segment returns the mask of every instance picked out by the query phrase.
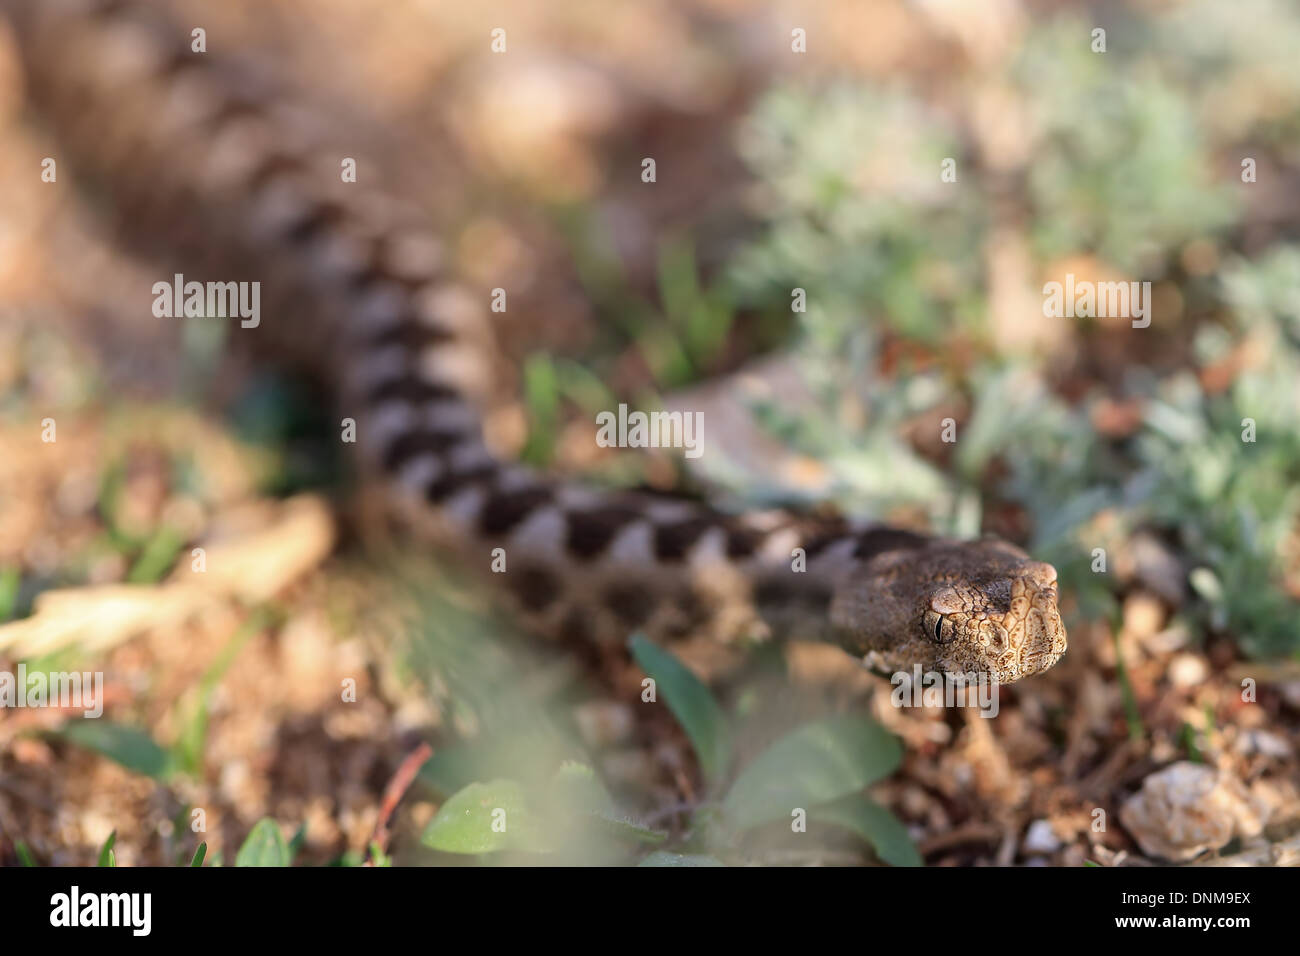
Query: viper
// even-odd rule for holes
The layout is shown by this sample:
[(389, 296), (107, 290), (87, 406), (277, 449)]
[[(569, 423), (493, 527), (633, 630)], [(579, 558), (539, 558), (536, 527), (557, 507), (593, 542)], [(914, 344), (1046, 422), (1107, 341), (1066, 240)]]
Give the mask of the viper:
[(339, 160), (358, 153), (318, 110), (314, 115), (268, 77), (251, 75), (217, 51), (194, 52), (187, 34), (151, 10), (120, 0), (0, 0), (19, 40), (32, 110), (53, 132), (69, 167), (101, 197), (142, 251), (170, 270), (198, 280), (260, 282), (262, 320), (253, 328), (232, 321), (230, 338), (267, 358), (307, 372), (328, 389), (341, 419), (355, 422), (357, 473), (404, 532), (489, 573), (494, 555), (505, 558), (503, 571), (493, 576), (530, 629), (555, 638), (611, 643), (638, 630), (661, 642), (688, 635), (732, 643), (747, 635), (827, 639), (879, 669), (977, 672), (1008, 683), (1049, 669), (1067, 649), (1054, 568), (1001, 539), (955, 541), (861, 520), (773, 511), (735, 513), (698, 501), (592, 487), (529, 470), (496, 454), (481, 424), (494, 362), (488, 313), (490, 292), (458, 277), (434, 228), (373, 175), (345, 183)]

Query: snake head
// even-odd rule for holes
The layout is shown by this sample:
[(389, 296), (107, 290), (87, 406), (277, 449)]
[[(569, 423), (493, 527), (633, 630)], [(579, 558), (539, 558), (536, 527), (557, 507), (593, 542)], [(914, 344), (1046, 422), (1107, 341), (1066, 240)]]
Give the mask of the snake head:
[(1067, 649), (1066, 636), (1057, 605), (1057, 570), (1003, 541), (992, 538), (969, 542), (922, 538), (915, 546), (886, 551), (864, 558), (839, 586), (832, 601), (831, 618), (841, 644), (853, 653), (862, 655), (871, 666), (889, 671), (910, 670), (918, 664), (925, 670), (983, 674), (1006, 684), (1049, 669)]

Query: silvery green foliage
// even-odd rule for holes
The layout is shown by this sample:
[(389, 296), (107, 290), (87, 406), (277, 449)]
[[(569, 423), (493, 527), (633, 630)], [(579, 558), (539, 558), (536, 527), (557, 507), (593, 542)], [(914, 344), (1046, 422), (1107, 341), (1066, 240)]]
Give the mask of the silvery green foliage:
[(809, 289), (808, 311), (802, 326), (806, 347), (822, 357), (840, 356), (848, 366), (872, 349), (870, 323), (883, 318), (909, 335), (932, 338), (950, 327), (954, 317), (978, 318), (982, 269), (968, 256), (985, 225), (980, 191), (941, 181), (940, 170), (944, 158), (957, 158), (960, 181), (963, 152), (956, 130), (910, 95), (846, 83), (826, 89), (780, 88), (762, 101), (742, 129), (738, 148), (761, 182), (755, 206), (768, 226), (765, 235), (736, 260), (731, 274), (742, 300), (764, 304), (782, 300), (788, 310), (791, 287)]
[[(1072, 407), (1048, 393), (1032, 367), (974, 369), (975, 410), (957, 461), (966, 474), (979, 474), (995, 459), (1010, 472), (1000, 496), (1022, 503), (1033, 519), (1035, 554), (1058, 564), (1065, 588), (1097, 612), (1105, 609), (1110, 580), (1090, 573), (1091, 519), (1107, 510), (1127, 529), (1151, 528), (1169, 538), (1191, 566), (1204, 569), (1192, 576), (1203, 626), (1228, 632), (1251, 654), (1293, 654), (1300, 644), (1294, 621), (1298, 609), (1284, 588), (1286, 546), (1300, 524), (1300, 302), (1300, 247), (1283, 245), (1255, 263), (1235, 262), (1218, 280), (1226, 324), (1204, 324), (1195, 335), (1197, 360), (1207, 365), (1244, 346), (1258, 359), (1219, 394), (1208, 394), (1192, 371), (1182, 370), (1162, 378), (1134, 376), (1131, 389), (1145, 410), (1137, 434), (1119, 443), (1097, 434), (1090, 421), (1092, 396)], [(1256, 421), (1257, 441), (1242, 442), (1242, 419)]]
[[(1295, 51), (1300, 48), (1300, 11), (1291, 0), (1236, 0), (1231, 4), (1212, 0), (1193, 0), (1170, 7), (1156, 25), (1151, 41), (1160, 52), (1166, 75), (1188, 92), (1197, 105), (1198, 122), (1209, 134), (1227, 139), (1290, 144), (1300, 132), (1300, 70)], [(1268, 92), (1264, 97), (1251, 92), (1261, 86)]]
[(1025, 98), (1029, 116), (1032, 160), (1026, 171), (1026, 187), (1033, 214), (1033, 237), (1039, 254), (1046, 258), (1089, 250), (1113, 267), (1152, 279), (1170, 254), (1189, 240), (1226, 226), (1235, 215), (1236, 196), (1217, 167), (1203, 133), (1195, 101), (1186, 88), (1165, 77), (1164, 63), (1182, 59), (1171, 51), (1154, 55), (1142, 39), (1161, 32), (1158, 25), (1137, 23), (1127, 29), (1110, 31), (1111, 45), (1106, 54), (1095, 54), (1077, 38), (1088, 35), (1086, 22), (1067, 19), (1040, 28), (1023, 46), (1019, 61), (1012, 70), (1017, 89)]
[[(982, 266), (968, 254), (986, 228), (981, 192), (941, 181), (941, 163), (947, 158), (957, 159), (959, 182), (964, 154), (955, 128), (908, 94), (846, 83), (823, 90), (795, 87), (776, 90), (760, 103), (741, 131), (739, 148), (759, 179), (755, 208), (765, 225), (761, 236), (735, 258), (727, 276), (734, 301), (741, 306), (789, 313), (791, 288), (808, 289), (807, 311), (796, 316), (799, 342), (794, 358), (803, 367), (814, 405), (795, 408), (775, 400), (756, 409), (771, 430), (828, 467), (832, 496), (849, 508), (879, 512), (892, 504), (922, 509), (941, 522), (952, 512), (956, 498), (934, 467), (915, 454), (898, 433), (906, 419), (933, 406), (945, 389), (938, 373), (917, 374), (906, 382), (885, 382), (859, 373), (875, 366), (883, 328), (892, 327), (909, 337), (935, 342), (955, 321), (980, 326)], [(843, 416), (866, 409), (865, 422), (855, 424)]]
[[(1300, 248), (1278, 244), (1252, 261), (1227, 261), (1211, 276), (1181, 283), (1187, 307), (1177, 334), (1166, 325), (1151, 334), (1191, 336), (1191, 349), (1175, 369), (1133, 365), (1123, 371), (1121, 394), (1144, 410), (1136, 433), (1120, 439), (1098, 434), (1091, 419), (1103, 389), (1066, 401), (1040, 363), (976, 346), (938, 372), (898, 364), (886, 375), (873, 374), (886, 339), (913, 339), (940, 356), (953, 340), (980, 342), (987, 307), (982, 258), (990, 227), (977, 169), (965, 160), (956, 126), (906, 92), (844, 82), (830, 89), (778, 88), (757, 106), (741, 137), (741, 151), (759, 180), (760, 235), (734, 259), (729, 276), (737, 300), (750, 308), (788, 314), (791, 287), (807, 289), (808, 310), (794, 317), (801, 334), (797, 351), (814, 398), (796, 407), (773, 399), (758, 411), (786, 444), (823, 460), (836, 480), (833, 496), (848, 508), (923, 509), (941, 532), (978, 531), (983, 510), (1007, 502), (1025, 511), (1035, 555), (1056, 563), (1081, 615), (1094, 619), (1112, 610), (1120, 582), (1090, 568), (1099, 517), (1107, 519), (1118, 548), (1137, 530), (1156, 534), (1192, 569), (1185, 619), (1198, 634), (1220, 630), (1257, 655), (1300, 650), (1296, 603), (1286, 594), (1284, 552), (1300, 517)], [(1294, 144), (1300, 107), (1300, 67), (1292, 54), (1300, 37), (1300, 10), (1263, 0), (1249, 0), (1243, 7), (1272, 10), (1269, 18), (1206, 2), (1145, 19), (1131, 16), (1109, 34), (1109, 53), (1090, 52), (1085, 24), (1065, 19), (1032, 30), (1007, 75), (1026, 104), (1032, 147), (1018, 193), (1039, 265), (1064, 255), (1090, 255), (1122, 273), (1155, 280), (1170, 274), (1187, 242), (1209, 237), (1230, 248), (1247, 210), (1238, 165), (1246, 142)], [(957, 403), (969, 407), (947, 469), (935, 468), (899, 436), (900, 428)], [(1196, 372), (1242, 349), (1254, 358), (1220, 391), (1207, 391)], [(958, 159), (959, 183), (941, 183), (938, 164), (947, 155)], [(1242, 419), (1256, 422), (1256, 442), (1242, 441)], [(1222, 27), (1207, 31), (1203, 14)]]

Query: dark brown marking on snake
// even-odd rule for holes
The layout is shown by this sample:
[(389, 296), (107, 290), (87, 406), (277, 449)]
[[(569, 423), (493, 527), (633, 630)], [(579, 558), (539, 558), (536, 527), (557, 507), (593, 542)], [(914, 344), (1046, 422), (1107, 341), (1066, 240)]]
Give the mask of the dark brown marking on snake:
[(262, 189), (275, 179), (282, 176), (289, 178), (306, 173), (305, 167), (301, 159), (295, 155), (276, 149), (271, 149), (264, 152), (252, 170), (247, 173), (247, 182), (243, 185), (249, 196)]
[(507, 534), (536, 509), (550, 502), (554, 498), (551, 489), (543, 485), (539, 485), (520, 489), (508, 491), (496, 490), (487, 500), (480, 515), (480, 529), (484, 535), (497, 536)]
[(352, 295), (357, 295), (365, 293), (379, 283), (387, 278), (384, 269), (377, 261), (373, 248), (363, 268), (351, 277), (347, 292)]
[(355, 317), (348, 337), (361, 349), (380, 348), (393, 344), (406, 344), (400, 334), (391, 342), (388, 337), (416, 319), (412, 303), (404, 296), (381, 296), (378, 302), (366, 298), (374, 294), (376, 286), (386, 278), (373, 269), (373, 263), (368, 260), (363, 266), (345, 279), (345, 293), (355, 300), (350, 313)]
[(801, 534), (802, 541), (801, 545), (807, 558), (814, 558), (835, 542), (843, 540), (850, 532), (848, 523), (841, 518), (824, 522), (820, 522), (814, 527), (804, 529)]
[(1011, 600), (1011, 582), (1004, 578), (995, 578), (995, 579), (981, 583), (981, 594), (993, 610), (999, 613), (1009, 612)]
[(394, 326), (372, 334), (364, 338), (364, 344), (369, 347), (384, 347), (398, 345), (413, 352), (419, 352), (429, 347), (447, 343), (453, 340), (455, 336), (446, 329), (432, 326), (417, 319), (415, 313), (412, 311), (403, 315), (401, 320)]
[(648, 621), (652, 614), (657, 601), (656, 595), (643, 584), (636, 582), (623, 583), (619, 582), (606, 588), (602, 596), (604, 603), (627, 628), (640, 627)]
[(704, 517), (695, 517), (674, 523), (656, 526), (654, 530), (654, 545), (656, 558), (663, 561), (679, 561), (684, 559), (688, 552), (709, 529), (717, 526), (716, 522)]
[(169, 47), (164, 53), (163, 61), (158, 69), (157, 78), (165, 82), (173, 81), (187, 71), (194, 68), (197, 57), (188, 49), (181, 47)]
[(753, 596), (755, 603), (759, 605), (776, 605), (788, 603), (790, 599), (798, 594), (798, 590), (792, 582), (777, 578), (769, 578), (759, 582), (754, 586)]
[(459, 400), (461, 397), (457, 391), (449, 386), (426, 381), (414, 372), (409, 370), (399, 375), (386, 380), (370, 388), (365, 395), (366, 403), (375, 405), (392, 400), (403, 400), (416, 404), (428, 403), (439, 400), (454, 399)]
[(97, 0), (86, 12), (90, 18), (109, 18), (131, 11), (126, 0)]
[(524, 610), (534, 614), (543, 612), (561, 596), (561, 583), (559, 578), (548, 570), (536, 565), (528, 565), (505, 572), (503, 576), (507, 587), (520, 603)]
[[(223, 97), (221, 104), (209, 119), (209, 127), (213, 135), (218, 135), (223, 127), (234, 121), (251, 117), (265, 118), (264, 110), (254, 102), (245, 97), (227, 91)], [(169, 57), (166, 68), (169, 73), (183, 69), (186, 61), (194, 59), (193, 54), (182, 53), (178, 56)]]
[(300, 245), (324, 234), (341, 219), (344, 214), (343, 208), (335, 203), (327, 201), (318, 201), (310, 204), (294, 222), (284, 228), (282, 234), (285, 241), (292, 245)]
[(604, 551), (616, 535), (627, 525), (644, 517), (639, 510), (627, 505), (614, 504), (605, 507), (570, 512), (565, 516), (568, 529), (566, 545), (570, 553), (581, 559), (592, 559)]
[(404, 432), (395, 438), (385, 449), (382, 460), (387, 471), (395, 471), (411, 459), (427, 452), (442, 455), (472, 437), (476, 433), (457, 430), (412, 429)]
[[(828, 588), (819, 587), (816, 582), (808, 580), (795, 581), (793, 571), (789, 578), (776, 576), (762, 578), (754, 585), (753, 598), (756, 605), (763, 606), (773, 606), (804, 605), (824, 608), (830, 604), (832, 593)], [(800, 579), (804, 579), (807, 575), (799, 574)]]
[(854, 553), (855, 558), (866, 561), (886, 552), (898, 550), (911, 550), (924, 546), (929, 539), (921, 535), (905, 530), (883, 527), (879, 527), (863, 532), (858, 538)]
[(687, 587), (677, 591), (672, 598), (674, 612), (665, 628), (671, 638), (687, 637), (709, 623), (715, 613), (714, 607), (703, 599), (693, 588)]
[(582, 607), (576, 605), (566, 611), (557, 629), (557, 636), (566, 641), (572, 641), (583, 646), (589, 646), (594, 643), (594, 634), (589, 615)]
[(455, 493), (472, 486), (485, 483), (496, 477), (499, 470), (497, 466), (489, 464), (440, 476), (425, 489), (425, 499), (436, 505)]
[(764, 533), (750, 529), (737, 526), (728, 529), (727, 536), (727, 557), (734, 559), (741, 559), (751, 556), (757, 549), (764, 537)]

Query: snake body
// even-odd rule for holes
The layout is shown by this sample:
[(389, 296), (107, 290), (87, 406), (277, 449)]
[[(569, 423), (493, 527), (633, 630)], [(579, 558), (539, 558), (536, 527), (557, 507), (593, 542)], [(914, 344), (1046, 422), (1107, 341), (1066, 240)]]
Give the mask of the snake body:
[(121, 0), (0, 0), (16, 29), (35, 113), (52, 131), (78, 177), (97, 187), (140, 248), (190, 279), (260, 280), (263, 319), (257, 328), (231, 327), (231, 336), (280, 361), (306, 369), (331, 388), (340, 415), (356, 420), (357, 468), (394, 518), (421, 539), (464, 555), (468, 564), (488, 570), (494, 554), (505, 555), (505, 572), (495, 576), (532, 630), (559, 638), (621, 643), (633, 629), (662, 641), (689, 634), (724, 641), (767, 634), (825, 638), (885, 669), (925, 668), (986, 673), (1005, 683), (1048, 669), (1066, 649), (1054, 569), (1002, 540), (954, 541), (872, 523), (774, 512), (730, 514), (698, 502), (587, 487), (543, 475), (494, 456), (481, 428), (481, 400), (492, 368), (487, 291), (470, 287), (452, 272), (428, 223), (382, 189), (341, 181), (338, 158), (357, 152), (331, 143), (331, 131), (276, 89), (223, 62), (220, 52), (194, 53), (187, 33)]

